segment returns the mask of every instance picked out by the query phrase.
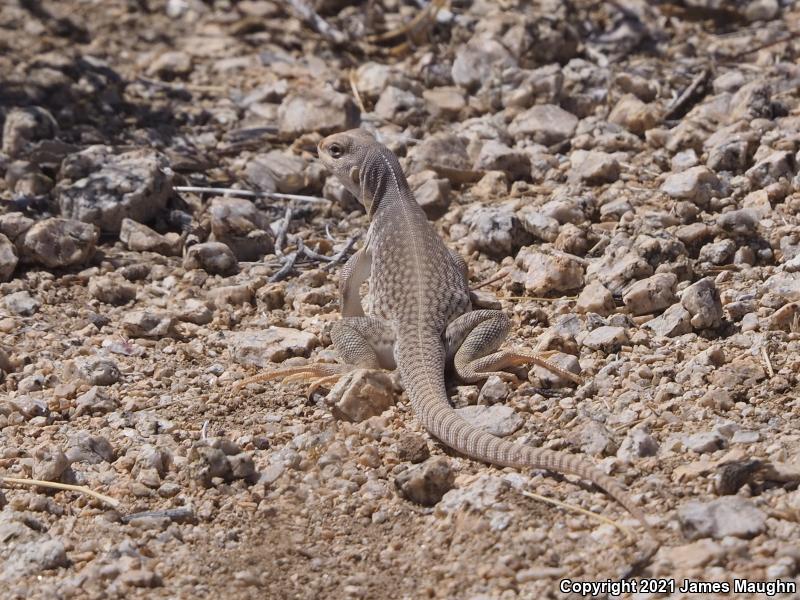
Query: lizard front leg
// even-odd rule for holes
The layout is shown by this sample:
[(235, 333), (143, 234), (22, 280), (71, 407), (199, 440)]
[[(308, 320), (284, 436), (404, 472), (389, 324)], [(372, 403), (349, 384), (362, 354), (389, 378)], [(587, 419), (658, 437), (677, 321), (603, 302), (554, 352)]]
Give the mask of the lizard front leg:
[(512, 378), (511, 374), (501, 371), (505, 368), (527, 364), (537, 364), (566, 379), (578, 384), (584, 383), (582, 378), (551, 363), (539, 354), (505, 350), (497, 351), (506, 338), (510, 329), (510, 321), (504, 312), (492, 310), (478, 310), (468, 312), (455, 319), (448, 325), (445, 336), (448, 360), (452, 360), (456, 372), (465, 382), (472, 383), (496, 375), (504, 379)]
[(360, 286), (369, 278), (371, 271), (371, 258), (366, 249), (361, 249), (351, 256), (340, 271), (339, 289), (342, 315), (344, 318), (353, 317), (361, 317), (365, 316), (360, 296)]

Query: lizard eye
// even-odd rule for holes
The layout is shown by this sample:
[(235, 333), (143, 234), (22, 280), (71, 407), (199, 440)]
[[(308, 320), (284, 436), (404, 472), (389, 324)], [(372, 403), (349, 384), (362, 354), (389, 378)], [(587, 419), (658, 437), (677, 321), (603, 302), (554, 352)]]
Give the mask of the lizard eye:
[(328, 153), (332, 158), (336, 159), (340, 158), (343, 154), (343, 149), (341, 145), (337, 143), (332, 143), (328, 148)]

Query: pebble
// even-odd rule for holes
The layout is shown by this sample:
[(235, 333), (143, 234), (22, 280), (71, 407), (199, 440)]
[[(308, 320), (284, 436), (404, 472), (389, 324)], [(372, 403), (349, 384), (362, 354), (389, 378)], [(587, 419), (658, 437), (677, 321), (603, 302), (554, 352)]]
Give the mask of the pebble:
[(517, 264), (525, 270), (524, 283), (525, 289), (535, 296), (544, 296), (556, 292), (567, 292), (576, 290), (582, 287), (584, 282), (584, 271), (583, 264), (574, 256), (566, 253), (555, 251), (545, 253), (528, 247), (520, 250), (516, 258)]
[(517, 139), (527, 139), (539, 144), (548, 145), (558, 144), (572, 137), (578, 125), (578, 117), (553, 104), (543, 104), (534, 106), (516, 116), (508, 127), (509, 133)]
[(14, 245), (4, 234), (0, 233), (0, 283), (9, 280), (14, 272), (18, 263), (18, 257), (16, 249)]
[(278, 122), (280, 133), (288, 139), (296, 138), (308, 132), (318, 132), (322, 135), (328, 135), (337, 131), (342, 131), (358, 127), (360, 120), (359, 110), (349, 95), (318, 89), (299, 90), (289, 94), (282, 101), (278, 109)]
[(533, 240), (530, 235), (524, 228), (511, 205), (495, 205), (485, 206), (478, 204), (474, 204), (464, 211), (461, 221), (469, 227), (468, 242), (468, 247), (495, 257), (505, 257), (513, 254), (521, 247)]
[[(510, 389), (509, 384), (497, 375), (492, 375), (487, 378), (483, 384), (478, 395), (476, 402), (483, 405), (492, 405), (507, 399), (510, 393)], [(463, 391), (467, 397), (465, 400), (469, 399), (470, 390)]]
[(135, 299), (137, 292), (137, 287), (125, 280), (122, 276), (114, 274), (115, 275), (97, 276), (90, 278), (88, 289), (91, 295), (101, 302), (114, 305), (123, 305)]
[(521, 428), (524, 423), (523, 419), (516, 413), (512, 407), (498, 404), (490, 406), (480, 405), (472, 406), (456, 409), (456, 413), (465, 420), (475, 427), (486, 431), (497, 437), (506, 437), (512, 434)]
[(723, 310), (719, 293), (712, 278), (708, 277), (700, 280), (685, 289), (681, 295), (681, 305), (688, 311), (691, 316), (690, 322), (693, 328), (699, 330), (719, 327), (723, 317)]
[(383, 371), (368, 369), (356, 369), (342, 377), (331, 390), (325, 401), (331, 406), (334, 416), (340, 419), (355, 422), (360, 422), (382, 413), (394, 404), (393, 384), (390, 376)]
[(611, 353), (618, 352), (622, 346), (628, 344), (630, 339), (624, 327), (612, 326), (601, 326), (591, 331), (582, 338), (581, 345), (592, 350), (601, 350), (607, 353)]
[(48, 268), (58, 268), (81, 264), (86, 262), (93, 256), (99, 236), (99, 231), (95, 226), (75, 220), (58, 218), (48, 218), (34, 224), (25, 233), (21, 243), (21, 254), (23, 261), (36, 263)]
[(660, 311), (672, 305), (677, 298), (675, 294), (675, 288), (677, 281), (677, 276), (672, 273), (660, 273), (634, 283), (629, 287), (623, 295), (623, 303), (633, 315), (643, 315)]
[(444, 457), (432, 457), (419, 464), (410, 467), (398, 475), (395, 481), (396, 486), (404, 497), (411, 501), (424, 506), (434, 506), (441, 500), (443, 495), (454, 486), (455, 475), (448, 459)]
[(67, 185), (63, 179), (57, 187), (59, 208), (65, 217), (96, 225), (104, 232), (119, 233), (123, 218), (129, 218), (138, 222), (149, 222), (166, 206), (167, 199), (172, 192), (172, 178), (166, 157), (151, 150), (138, 150), (116, 154), (108, 147), (91, 147), (85, 151), (68, 157), (62, 167), (62, 174), (73, 181)]
[(613, 155), (606, 152), (596, 151), (576, 150), (571, 155), (570, 160), (572, 167), (571, 177), (575, 180), (584, 182), (589, 185), (598, 185), (606, 183), (612, 183), (618, 179), (620, 174), (620, 166), (618, 161)]
[(133, 310), (135, 311), (126, 312), (122, 320), (122, 327), (129, 336), (134, 337), (151, 337), (155, 338), (167, 336), (172, 332), (174, 325), (174, 317), (161, 311), (145, 310)]
[(37, 299), (31, 296), (29, 292), (23, 290), (18, 292), (11, 293), (4, 298), (5, 307), (12, 313), (22, 316), (32, 316), (41, 308), (41, 302)]
[(141, 252), (155, 252), (167, 256), (176, 256), (180, 255), (181, 244), (180, 237), (174, 234), (162, 235), (143, 224), (139, 223), (132, 219), (126, 217), (121, 221), (119, 237), (121, 242), (125, 244), (129, 250)]
[(232, 275), (238, 272), (238, 263), (236, 257), (230, 248), (225, 244), (218, 242), (205, 242), (190, 246), (184, 255), (183, 264), (184, 269), (202, 269), (211, 274), (227, 276)]
[(720, 188), (720, 183), (717, 175), (706, 166), (700, 165), (679, 172), (670, 174), (661, 186), (661, 190), (674, 199), (687, 200), (695, 203), (701, 208), (707, 206), (710, 199)]
[(678, 516), (684, 536), (691, 540), (702, 538), (722, 539), (728, 536), (749, 539), (765, 531), (766, 525), (766, 515), (750, 501), (739, 496), (725, 496), (709, 502), (690, 501), (678, 507)]
[(312, 349), (319, 345), (319, 339), (311, 333), (289, 328), (273, 326), (263, 330), (250, 330), (231, 332), (226, 335), (226, 341), (230, 348), (234, 359), (239, 364), (254, 366), (263, 368), (296, 356), (308, 357)]
[(611, 314), (615, 311), (616, 307), (613, 296), (609, 290), (599, 282), (591, 282), (583, 288), (577, 299), (575, 306), (575, 311), (583, 313), (594, 313), (603, 316), (607, 316)]

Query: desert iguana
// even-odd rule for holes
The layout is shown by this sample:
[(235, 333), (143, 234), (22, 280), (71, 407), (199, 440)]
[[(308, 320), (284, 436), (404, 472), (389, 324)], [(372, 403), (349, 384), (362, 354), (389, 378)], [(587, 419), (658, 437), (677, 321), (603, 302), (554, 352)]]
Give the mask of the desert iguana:
[[(511, 326), (504, 312), (493, 310), (472, 310), (465, 261), (448, 249), (417, 203), (395, 155), (366, 131), (358, 129), (327, 136), (318, 146), (320, 159), (363, 204), (371, 221), (364, 247), (353, 255), (343, 267), (340, 280), (342, 320), (334, 324), (330, 336), (345, 365), (317, 363), (272, 371), (246, 381), (314, 375), (327, 384), (355, 367), (397, 369), (416, 415), (431, 434), (465, 456), (497, 465), (541, 469), (578, 476), (600, 486), (651, 531), (643, 515), (619, 482), (592, 466), (585, 457), (506, 441), (468, 423), (451, 408), (445, 388), (445, 366), (451, 363), (458, 377), (470, 383), (495, 375), (508, 379), (514, 376), (500, 369), (534, 362), (578, 384), (581, 379), (534, 354), (499, 350)], [(370, 315), (364, 313), (359, 292), (360, 285), (370, 279)]]

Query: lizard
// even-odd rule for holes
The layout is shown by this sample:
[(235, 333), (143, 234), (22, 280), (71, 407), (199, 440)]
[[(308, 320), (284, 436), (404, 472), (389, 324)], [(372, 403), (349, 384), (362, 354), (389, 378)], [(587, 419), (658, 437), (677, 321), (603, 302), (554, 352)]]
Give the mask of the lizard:
[[(364, 206), (370, 222), (363, 247), (351, 256), (341, 270), (339, 286), (342, 319), (332, 324), (331, 339), (344, 363), (314, 363), (271, 371), (240, 382), (239, 386), (256, 381), (318, 377), (315, 386), (329, 384), (353, 368), (397, 369), (414, 412), (426, 430), (449, 447), (470, 458), (500, 466), (537, 469), (576, 475), (603, 489), (633, 515), (654, 538), (654, 532), (622, 484), (590, 463), (586, 457), (507, 441), (474, 426), (459, 416), (450, 405), (445, 386), (445, 370), (450, 365), (460, 379), (471, 384), (495, 375), (507, 380), (515, 377), (503, 368), (536, 363), (578, 384), (582, 378), (551, 363), (536, 354), (499, 349), (510, 330), (510, 320), (503, 311), (472, 309), (466, 261), (456, 252), (448, 248), (415, 199), (396, 155), (366, 130), (356, 129), (327, 136), (317, 145), (320, 160)], [(359, 289), (368, 279), (370, 288), (369, 315), (364, 312)]]

